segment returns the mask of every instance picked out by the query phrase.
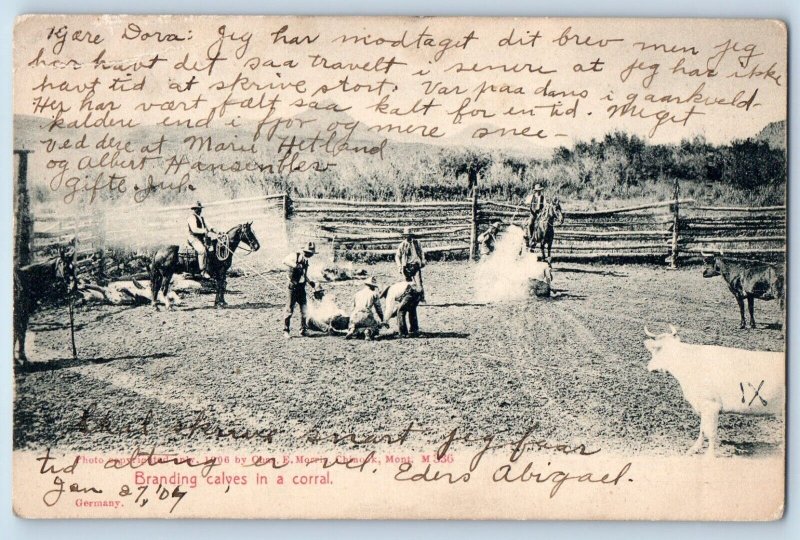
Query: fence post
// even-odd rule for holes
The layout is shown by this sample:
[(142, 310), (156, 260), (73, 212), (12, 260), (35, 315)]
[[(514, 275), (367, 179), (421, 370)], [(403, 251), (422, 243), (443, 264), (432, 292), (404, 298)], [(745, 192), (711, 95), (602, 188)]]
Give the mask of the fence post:
[(677, 268), (679, 252), (679, 224), (680, 220), (679, 213), (679, 184), (676, 177), (674, 185), (673, 219), (672, 236), (672, 245), (670, 261), (670, 268), (674, 269)]
[(478, 206), (477, 187), (473, 185), (471, 207), (470, 242), (470, 260), (477, 260), (477, 247), (478, 213)]
[(28, 156), (31, 150), (13, 150), (18, 157), (18, 165), (17, 180), (15, 184), (15, 247), (14, 251), (15, 265), (23, 266), (31, 263), (31, 241), (33, 234), (33, 221), (30, 214), (30, 199), (27, 184)]
[(282, 200), (283, 204), (283, 212), (284, 218), (290, 218), (292, 211), (292, 202), (290, 197), (288, 193), (284, 193)]

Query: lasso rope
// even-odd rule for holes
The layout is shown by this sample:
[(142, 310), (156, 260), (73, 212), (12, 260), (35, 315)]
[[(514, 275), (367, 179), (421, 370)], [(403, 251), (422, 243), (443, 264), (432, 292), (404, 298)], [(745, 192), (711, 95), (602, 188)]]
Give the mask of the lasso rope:
[(222, 233), (218, 236), (215, 251), (216, 256), (219, 261), (225, 261), (231, 256), (231, 252), (229, 244), (229, 237), (226, 233)]
[(240, 259), (239, 264), (244, 267), (248, 274), (246, 277), (258, 276), (267, 284), (273, 287), (280, 292), (284, 293), (287, 287), (282, 287), (266, 276), (266, 271), (262, 272), (258, 272), (253, 265), (245, 263)]

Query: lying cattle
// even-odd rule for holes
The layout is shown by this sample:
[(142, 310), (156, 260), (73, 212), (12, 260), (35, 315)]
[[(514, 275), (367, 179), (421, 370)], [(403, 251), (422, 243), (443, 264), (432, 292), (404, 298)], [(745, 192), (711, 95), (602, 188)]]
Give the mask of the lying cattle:
[(337, 305), (334, 298), (330, 296), (326, 296), (324, 289), (318, 286), (312, 293), (312, 298), (308, 300), (307, 313), (307, 319), (306, 323), (309, 330), (333, 334), (346, 334), (349, 325), (350, 319)]
[(685, 398), (700, 417), (700, 431), (697, 439), (687, 453), (692, 454), (702, 450), (704, 438), (708, 438), (708, 455), (713, 456), (718, 445), (718, 417), (721, 412), (764, 415), (782, 413), (785, 401), (785, 384), (784, 353), (753, 351), (724, 347), (682, 343), (674, 326), (670, 325), (670, 333), (659, 335), (651, 334), (645, 326), (645, 334), (651, 338), (643, 343), (653, 356), (647, 367), (649, 371), (669, 372), (678, 382)]
[(769, 300), (780, 299), (782, 309), (784, 304), (784, 275), (776, 266), (759, 262), (735, 261), (718, 256), (705, 256), (704, 261), (706, 265), (702, 275), (706, 278), (722, 275), (739, 306), (741, 319), (740, 328), (746, 328), (746, 323), (744, 309), (744, 299), (747, 301), (751, 327), (755, 329), (756, 325), (754, 318), (754, 299)]
[(74, 248), (70, 246), (60, 249), (57, 257), (47, 261), (14, 268), (14, 340), (18, 346), (18, 360), (23, 366), (28, 362), (25, 350), (25, 341), (29, 319), (40, 301), (57, 299), (66, 296), (70, 289), (76, 287), (75, 268), (73, 262)]
[(401, 337), (408, 337), (410, 328), (410, 336), (417, 336), (419, 333), (419, 328), (417, 312), (417, 308), (423, 297), (423, 291), (419, 286), (412, 282), (401, 281), (389, 286), (384, 289), (380, 296), (385, 298), (384, 315), (384, 322), (389, 321), (392, 317), (397, 316), (398, 324), (398, 332)]
[(367, 275), (367, 270), (355, 268), (351, 265), (339, 266), (340, 265), (326, 266), (322, 271), (322, 276), (324, 280), (329, 282), (340, 281), (347, 281), (365, 278)]

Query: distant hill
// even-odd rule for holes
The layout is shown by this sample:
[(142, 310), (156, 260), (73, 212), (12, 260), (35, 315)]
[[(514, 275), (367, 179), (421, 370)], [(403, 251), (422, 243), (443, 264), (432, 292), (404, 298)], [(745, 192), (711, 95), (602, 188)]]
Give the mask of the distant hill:
[(755, 136), (755, 140), (767, 142), (770, 148), (786, 151), (786, 122), (782, 120), (780, 121), (772, 122), (768, 124)]

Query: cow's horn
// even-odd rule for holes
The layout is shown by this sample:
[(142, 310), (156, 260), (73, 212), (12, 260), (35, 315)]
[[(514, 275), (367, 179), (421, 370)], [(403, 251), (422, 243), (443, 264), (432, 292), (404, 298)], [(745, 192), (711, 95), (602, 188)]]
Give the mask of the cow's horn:
[(647, 336), (652, 338), (656, 338), (659, 337), (655, 334), (649, 331), (646, 325), (644, 327), (644, 331)]
[(676, 335), (677, 335), (678, 331), (676, 328), (676, 327), (671, 324), (669, 324), (670, 331), (673, 336)]

